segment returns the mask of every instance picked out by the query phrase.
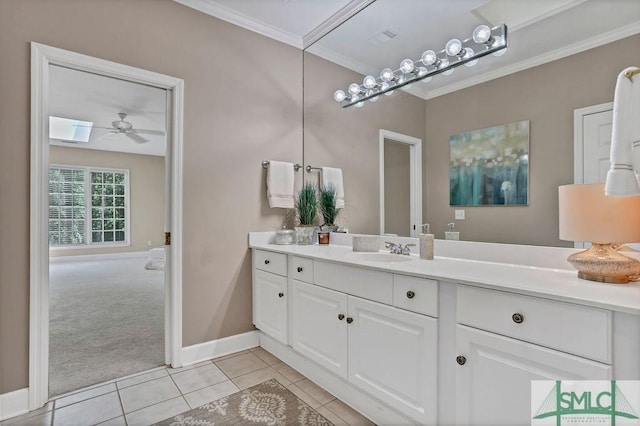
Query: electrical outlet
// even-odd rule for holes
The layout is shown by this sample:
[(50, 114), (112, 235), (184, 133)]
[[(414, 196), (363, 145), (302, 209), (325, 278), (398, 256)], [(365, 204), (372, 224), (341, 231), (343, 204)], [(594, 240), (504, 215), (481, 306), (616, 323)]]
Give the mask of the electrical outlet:
[(465, 210), (457, 210), (456, 208), (455, 213), (455, 220), (465, 220)]

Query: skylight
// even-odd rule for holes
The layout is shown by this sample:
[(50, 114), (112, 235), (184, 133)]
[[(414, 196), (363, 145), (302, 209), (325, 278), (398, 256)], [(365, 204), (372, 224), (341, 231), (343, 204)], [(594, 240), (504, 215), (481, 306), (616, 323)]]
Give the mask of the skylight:
[(80, 142), (88, 143), (92, 127), (94, 122), (90, 122), (51, 116), (50, 115), (49, 132), (49, 138), (65, 141)]

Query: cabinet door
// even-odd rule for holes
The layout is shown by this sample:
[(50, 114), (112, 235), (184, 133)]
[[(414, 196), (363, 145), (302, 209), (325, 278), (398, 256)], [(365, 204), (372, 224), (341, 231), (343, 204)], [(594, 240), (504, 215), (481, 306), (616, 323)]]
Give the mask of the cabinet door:
[(254, 270), (253, 285), (253, 321), (256, 327), (262, 331), (280, 342), (287, 344), (287, 311), (286, 296), (287, 278), (282, 276), (277, 275), (259, 270)]
[(353, 320), (348, 326), (349, 367), (349, 380), (355, 385), (408, 416), (420, 424), (437, 424), (437, 320), (432, 318), (373, 302), (349, 296), (349, 318)]
[(346, 379), (347, 375), (347, 295), (335, 291), (293, 280), (292, 291), (292, 347), (300, 353), (338, 375)]
[(458, 324), (456, 332), (457, 357), (461, 356), (465, 359), (452, 359), (451, 362), (458, 362), (456, 374), (456, 425), (523, 425), (531, 423), (531, 380), (609, 380), (612, 374), (610, 366), (521, 341), (482, 331)]

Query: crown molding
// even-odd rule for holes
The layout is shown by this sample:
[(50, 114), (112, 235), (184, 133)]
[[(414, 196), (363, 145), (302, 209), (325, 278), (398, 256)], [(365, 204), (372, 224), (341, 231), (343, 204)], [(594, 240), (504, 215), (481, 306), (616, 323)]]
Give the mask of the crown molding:
[(323, 22), (318, 26), (303, 37), (303, 50), (310, 46), (330, 32), (375, 1), (376, 0), (351, 0), (350, 2)]
[(299, 49), (303, 49), (303, 38), (295, 34), (280, 29), (276, 27), (250, 17), (223, 6), (203, 0), (173, 0), (176, 2), (204, 13), (246, 29), (295, 47)]
[(330, 49), (320, 45), (315, 45), (317, 46), (313, 46), (313, 51), (309, 51), (307, 52), (341, 66), (348, 69), (356, 72), (360, 74), (365, 75), (368, 73), (367, 66), (346, 56), (340, 54)]
[(436, 89), (429, 91), (424, 99), (428, 100), (482, 83), (514, 73), (591, 49), (597, 47), (640, 33), (640, 22), (636, 22), (619, 28), (615, 30), (575, 43), (517, 63), (495, 69), (489, 72), (480, 74), (474, 77)]

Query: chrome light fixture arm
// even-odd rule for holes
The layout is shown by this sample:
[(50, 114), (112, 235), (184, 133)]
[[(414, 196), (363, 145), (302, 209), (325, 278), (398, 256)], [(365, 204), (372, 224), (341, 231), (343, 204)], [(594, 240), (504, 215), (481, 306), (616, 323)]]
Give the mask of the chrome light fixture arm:
[(444, 49), (438, 51), (428, 50), (423, 53), (420, 59), (416, 60), (406, 59), (402, 61), (399, 68), (395, 70), (386, 67), (377, 78), (370, 75), (365, 77), (362, 84), (352, 83), (346, 92), (338, 89), (334, 94), (334, 98), (344, 108), (352, 106), (361, 107), (367, 99), (374, 103), (381, 94), (389, 95), (395, 90), (418, 81), (429, 80), (434, 76), (440, 74), (448, 75), (453, 72), (453, 69), (461, 65), (474, 66), (478, 59), (490, 54), (497, 56), (502, 55), (507, 47), (507, 26), (503, 24), (493, 28), (483, 25), (476, 28), (471, 37), (462, 41), (455, 39), (450, 40)]

